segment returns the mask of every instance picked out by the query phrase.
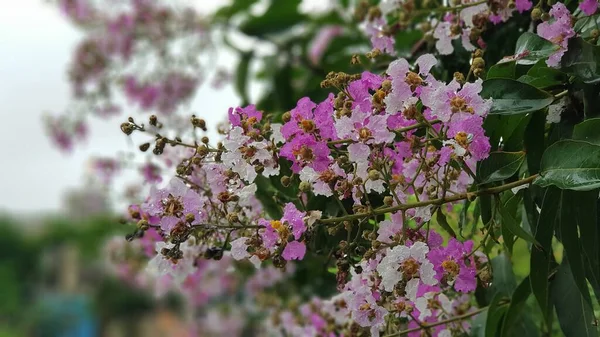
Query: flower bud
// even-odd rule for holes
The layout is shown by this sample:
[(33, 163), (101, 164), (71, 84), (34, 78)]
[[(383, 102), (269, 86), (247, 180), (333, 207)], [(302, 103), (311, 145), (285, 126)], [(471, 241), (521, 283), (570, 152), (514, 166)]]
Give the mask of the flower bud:
[(157, 126), (158, 122), (157, 116), (155, 115), (151, 115), (149, 118), (149, 124), (153, 126)]
[(308, 192), (311, 191), (312, 186), (311, 185), (309, 182), (304, 181), (300, 183), (299, 186), (300, 191), (304, 192)]
[(126, 135), (130, 135), (132, 134), (134, 130), (134, 126), (132, 124), (128, 123), (122, 123), (120, 127), (122, 132), (126, 134)]
[(393, 197), (391, 196), (385, 196), (383, 200), (384, 204), (387, 206), (392, 206), (393, 202)]
[(460, 84), (464, 84), (466, 80), (464, 74), (463, 74), (459, 72), (455, 72), (453, 75), (454, 79)]
[(541, 16), (541, 20), (543, 21), (547, 21), (550, 20), (551, 17), (550, 14), (545, 12), (545, 14), (544, 12)]
[(535, 21), (540, 20), (542, 15), (542, 10), (538, 7), (534, 7), (531, 13), (531, 19)]
[(375, 170), (370, 170), (368, 173), (369, 179), (375, 181), (375, 180), (379, 180), (381, 176), (379, 171)]
[(478, 58), (474, 58), (472, 62), (472, 67), (475, 69), (481, 69), (485, 67), (485, 61), (480, 57), (476, 57)]
[(145, 152), (149, 149), (150, 145), (150, 143), (144, 143), (139, 146), (140, 151)]
[(291, 182), (291, 178), (288, 176), (282, 176), (280, 180), (281, 184), (285, 187), (289, 187)]
[(384, 80), (381, 86), (383, 90), (388, 91), (392, 89), (392, 82), (389, 80)]
[(289, 122), (291, 119), (291, 112), (287, 111), (289, 112), (285, 112), (282, 116), (282, 121), (285, 123)]

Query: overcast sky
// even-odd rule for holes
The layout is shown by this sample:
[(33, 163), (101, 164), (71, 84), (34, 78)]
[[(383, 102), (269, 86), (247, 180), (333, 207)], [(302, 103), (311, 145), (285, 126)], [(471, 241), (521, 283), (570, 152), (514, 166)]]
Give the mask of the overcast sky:
[[(70, 91), (66, 76), (66, 68), (74, 46), (83, 36), (59, 14), (57, 8), (42, 0), (20, 0), (11, 2), (10, 8), (0, 11), (0, 149), (0, 212), (23, 213), (57, 211), (62, 205), (62, 196), (65, 189), (81, 186), (86, 159), (93, 155), (113, 155), (117, 149), (125, 150), (132, 149), (126, 138), (119, 130), (119, 118), (108, 121), (95, 119), (92, 124), (91, 136), (85, 145), (78, 147), (74, 153), (66, 155), (58, 151), (49, 144), (41, 121), (42, 111), (61, 112), (67, 107), (70, 99)], [(220, 119), (230, 106), (237, 102), (230, 86), (216, 92), (205, 86), (197, 94), (191, 109), (200, 106), (202, 111), (212, 113), (208, 117), (213, 121)], [(202, 3), (204, 8), (217, 6), (225, 0), (197, 1)]]

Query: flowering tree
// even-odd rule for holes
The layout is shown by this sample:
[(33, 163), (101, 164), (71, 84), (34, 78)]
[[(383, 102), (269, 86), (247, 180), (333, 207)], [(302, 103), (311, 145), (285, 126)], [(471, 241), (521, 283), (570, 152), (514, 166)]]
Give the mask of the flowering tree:
[[(119, 127), (127, 136), (149, 137), (139, 145), (142, 152), (149, 151), (172, 167), (159, 175), (159, 164), (148, 163), (141, 169), (150, 188), (126, 213), (137, 227), (128, 238), (130, 245), (112, 241), (110, 252), (118, 252), (119, 273), (162, 293), (170, 288), (184, 293), (205, 324), (196, 334), (235, 335), (247, 330), (260, 335), (305, 336), (561, 336), (598, 336), (595, 308), (600, 298), (600, 259), (597, 203), (600, 184), (600, 142), (597, 131), (600, 73), (599, 20), (597, 0), (533, 3), (528, 0), (452, 1), (448, 2), (400, 0), (334, 2), (328, 10), (316, 13), (299, 11), (300, 0), (271, 1), (258, 16), (251, 8), (259, 1), (239, 0), (202, 19), (192, 10), (172, 9), (158, 2), (135, 0), (119, 14), (104, 12), (85, 1), (62, 1), (64, 11), (91, 35), (76, 53), (73, 80), (78, 99), (88, 104), (111, 98), (110, 92), (120, 90), (132, 104), (152, 113), (143, 123), (130, 118)], [(217, 40), (240, 55), (231, 77), (243, 104), (229, 109), (221, 139), (209, 139), (203, 117), (180, 112), (200, 82), (198, 60), (212, 49)], [(260, 100), (249, 106), (247, 88), (252, 63), (261, 66), (260, 79), (269, 85)], [(137, 54), (148, 55), (147, 50), (159, 52), (150, 74), (123, 70)], [(225, 297), (239, 316), (228, 323), (213, 323), (233, 309), (207, 314), (207, 305)], [(272, 53), (262, 54), (239, 47), (229, 37), (237, 34), (271, 47)], [(183, 62), (172, 62), (170, 43), (182, 36), (191, 38)], [(89, 97), (83, 87), (89, 80), (102, 89)], [(70, 139), (69, 132), (53, 132), (54, 140)]]

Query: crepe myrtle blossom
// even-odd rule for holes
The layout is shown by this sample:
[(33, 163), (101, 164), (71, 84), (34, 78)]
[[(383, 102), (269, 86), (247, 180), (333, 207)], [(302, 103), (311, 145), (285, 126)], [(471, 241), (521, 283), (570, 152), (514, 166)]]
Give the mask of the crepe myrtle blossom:
[(433, 285), (438, 283), (435, 277), (434, 265), (428, 260), (427, 255), (429, 248), (425, 242), (415, 242), (410, 246), (400, 245), (385, 250), (385, 255), (377, 267), (377, 271), (382, 279), (381, 288), (386, 291), (391, 292), (400, 281), (406, 281), (405, 287), (406, 297), (412, 301), (416, 300), (416, 293), (420, 284)]
[(474, 291), (476, 287), (476, 270), (474, 257), (468, 255), (472, 252), (474, 244), (471, 240), (462, 243), (452, 237), (446, 247), (440, 247), (429, 252), (428, 257), (433, 264), (436, 272), (436, 279), (443, 285), (447, 285), (452, 287), (457, 291), (465, 293)]
[(429, 72), (437, 62), (436, 58), (431, 54), (424, 54), (417, 59), (415, 63), (418, 68), (418, 73), (411, 71), (409, 63), (403, 58), (394, 61), (388, 66), (387, 73), (391, 82), (391, 92), (385, 97), (384, 101), (386, 105), (386, 112), (389, 114), (394, 114), (398, 112), (402, 112), (416, 104), (416, 100), (407, 106), (406, 102), (410, 100), (413, 96), (419, 96), (421, 91), (421, 87), (430, 76)]
[(439, 81), (432, 81), (430, 86), (424, 89), (421, 98), (424, 105), (430, 107), (432, 116), (444, 122), (448, 122), (456, 115), (467, 114), (485, 117), (491, 108), (492, 99), (484, 99), (480, 96), (483, 81), (480, 79), (472, 83), (466, 83), (461, 86), (456, 80), (452, 80), (447, 86)]
[(301, 98), (297, 103), (296, 107), (289, 112), (290, 120), (283, 125), (280, 130), (282, 136), (289, 141), (295, 136), (307, 135), (311, 135), (317, 138), (331, 140), (336, 138), (335, 132), (333, 126), (333, 94), (330, 94), (326, 100), (318, 104), (314, 103), (307, 97)]
[(260, 234), (264, 248), (268, 249), (271, 253), (275, 252), (278, 248), (284, 248), (280, 255), (286, 260), (302, 260), (306, 252), (306, 246), (301, 236), (306, 232), (308, 226), (310, 226), (321, 216), (321, 212), (313, 211), (310, 213), (299, 211), (293, 203), (287, 203), (284, 208), (284, 212), (282, 218), (278, 220), (272, 220), (260, 219), (258, 224), (265, 227), (260, 232)]
[(312, 168), (318, 172), (326, 171), (332, 159), (330, 156), (330, 150), (326, 141), (318, 141), (311, 135), (303, 134), (295, 136), (292, 140), (285, 143), (281, 148), (279, 154), (282, 157), (287, 159), (292, 162), (292, 171), (296, 173), (300, 172), (302, 168), (307, 166)]
[(558, 50), (551, 55), (549, 57), (546, 62), (549, 67), (558, 67), (561, 59), (568, 47), (568, 40), (576, 35), (572, 25), (572, 19), (571, 14), (563, 3), (558, 2), (553, 5), (549, 13), (554, 20), (543, 22), (538, 25), (537, 30), (538, 35), (543, 38), (552, 42), (558, 46)]
[(239, 174), (242, 179), (250, 183), (254, 181), (257, 175), (256, 168), (259, 163), (262, 168), (262, 175), (266, 177), (279, 174), (279, 168), (273, 157), (273, 154), (268, 150), (269, 144), (265, 141), (255, 141), (250, 137), (245, 135), (242, 127), (236, 125), (229, 133), (227, 138), (223, 143), (227, 152), (223, 153), (222, 158), (224, 164), (233, 171)]
[(202, 215), (201, 210), (204, 204), (203, 198), (196, 192), (191, 189), (178, 178), (173, 178), (166, 188), (160, 189), (152, 187), (149, 198), (141, 207), (142, 211), (151, 216), (161, 216), (160, 224), (162, 231), (169, 232), (173, 230), (179, 222), (186, 221), (190, 214), (193, 216), (192, 223), (199, 223)]
[(589, 15), (593, 15), (597, 11), (598, 5), (598, 0), (582, 0), (579, 5), (579, 9), (589, 16)]
[(390, 55), (396, 55), (396, 52), (394, 48), (395, 41), (393, 37), (386, 33), (387, 21), (382, 17), (366, 22), (364, 28), (371, 41), (372, 47)]
[(347, 177), (346, 172), (340, 168), (337, 161), (326, 170), (320, 173), (316, 172), (313, 168), (307, 166), (301, 170), (299, 176), (301, 181), (304, 182), (310, 183), (312, 187), (311, 190), (316, 195), (322, 195), (327, 197), (331, 197), (339, 181)]

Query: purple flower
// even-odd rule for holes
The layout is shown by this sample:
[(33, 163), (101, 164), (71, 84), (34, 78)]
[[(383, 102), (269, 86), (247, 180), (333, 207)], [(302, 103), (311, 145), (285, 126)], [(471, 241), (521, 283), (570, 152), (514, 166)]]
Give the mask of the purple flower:
[[(445, 283), (454, 287), (454, 289), (460, 292), (470, 292), (475, 290), (476, 286), (476, 273), (475, 262), (473, 256), (466, 258), (468, 254), (470, 254), (473, 248), (473, 243), (471, 240), (462, 243), (452, 237), (446, 247), (440, 247), (429, 252), (428, 257), (430, 261), (434, 264), (434, 269), (436, 272), (436, 278), (441, 284)], [(468, 262), (468, 266), (465, 260), (465, 258)]]
[(587, 16), (592, 15), (597, 11), (598, 5), (598, 0), (582, 0), (584, 1), (580, 2), (579, 7)]
[[(253, 124), (261, 121), (262, 117), (262, 112), (258, 111), (254, 105), (250, 105), (244, 108), (240, 107), (235, 108), (230, 108), (228, 114), (230, 123), (233, 127), (238, 126), (242, 126), (242, 122), (247, 122)], [(244, 129), (248, 129), (245, 126)]]
[(386, 35), (385, 30), (387, 24), (384, 18), (378, 18), (366, 23), (365, 29), (367, 33), (370, 37), (373, 48), (378, 49), (382, 52), (392, 55), (395, 55), (394, 45), (395, 41), (391, 36)]

